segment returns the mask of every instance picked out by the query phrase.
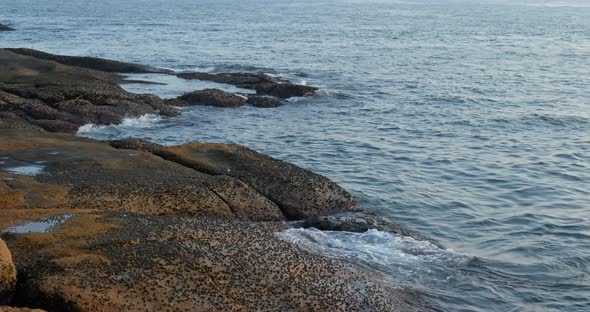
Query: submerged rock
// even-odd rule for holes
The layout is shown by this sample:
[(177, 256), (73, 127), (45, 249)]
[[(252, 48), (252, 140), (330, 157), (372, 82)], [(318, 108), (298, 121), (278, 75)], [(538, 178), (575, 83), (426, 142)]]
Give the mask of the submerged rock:
[(4, 241), (0, 238), (0, 304), (6, 304), (12, 296), (13, 291), (14, 292), (16, 284), (16, 269), (14, 265), (11, 253)]
[(231, 176), (245, 183), (265, 196), (278, 205), (286, 217), (291, 220), (298, 220), (337, 211), (343, 211), (352, 209), (357, 206), (354, 198), (342, 188), (335, 183), (324, 177), (291, 164), (259, 153), (243, 146), (230, 144), (189, 143), (185, 145), (166, 147), (138, 139), (112, 141), (110, 145), (120, 148), (148, 151), (163, 158), (207, 174)]
[(183, 95), (178, 98), (192, 105), (206, 105), (222, 107), (238, 107), (242, 106), (246, 104), (246, 98), (242, 96), (231, 93), (217, 89), (206, 89), (204, 90), (194, 91)]
[(0, 24), (0, 31), (14, 31), (15, 29), (6, 25), (2, 24)]
[(434, 241), (391, 220), (383, 217), (374, 212), (362, 209), (364, 210), (359, 210), (340, 212), (335, 214), (318, 216), (307, 219), (300, 225), (304, 228), (316, 228), (320, 230), (329, 231), (365, 232), (371, 229), (397, 234), (403, 236), (408, 236), (420, 240), (427, 240), (435, 243)]
[(283, 103), (281, 100), (274, 97), (265, 96), (249, 95), (248, 94), (247, 104), (257, 107), (265, 108), (269, 108), (281, 106)]
[(9, 237), (9, 243), (15, 251), (15, 263), (23, 273), (22, 287), (18, 296), (19, 302), (52, 310), (63, 310), (65, 306), (74, 311), (143, 311), (147, 305), (155, 311), (173, 310), (202, 311), (260, 310), (277, 311), (412, 311), (415, 295), (409, 291), (387, 287), (375, 276), (350, 264), (312, 254), (276, 237), (275, 232), (285, 229), (285, 225), (277, 222), (266, 223), (238, 222), (213, 218), (200, 218), (170, 215), (162, 216), (143, 216), (126, 213), (101, 213), (84, 215), (72, 218), (50, 233), (17, 235)]
[(40, 59), (54, 61), (66, 65), (92, 69), (106, 72), (121, 73), (152, 73), (173, 74), (173, 70), (162, 69), (144, 65), (129, 63), (93, 57), (68, 56), (52, 54), (36, 50), (24, 48), (7, 48), (7, 50), (16, 54), (30, 56)]
[(303, 85), (295, 84), (287, 80), (263, 74), (249, 73), (222, 73), (218, 74), (202, 73), (182, 73), (177, 75), (179, 78), (205, 80), (221, 83), (231, 84), (242, 88), (253, 89), (259, 94), (275, 96), (282, 98), (299, 97), (313, 94), (318, 90), (317, 88)]

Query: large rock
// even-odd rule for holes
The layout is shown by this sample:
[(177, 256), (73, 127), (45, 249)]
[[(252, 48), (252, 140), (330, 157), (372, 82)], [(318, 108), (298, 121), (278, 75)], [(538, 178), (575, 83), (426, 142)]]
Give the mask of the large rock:
[(213, 74), (196, 72), (198, 73), (181, 73), (177, 75), (179, 78), (205, 80), (221, 83), (231, 84), (242, 88), (255, 89), (258, 94), (269, 95), (282, 98), (299, 97), (314, 94), (318, 89), (314, 87), (296, 84), (295, 84), (288, 80), (263, 74), (251, 73), (225, 73)]
[(15, 289), (16, 283), (16, 269), (14, 265), (11, 253), (4, 241), (0, 238), (0, 304), (6, 304), (11, 297)]
[(291, 83), (263, 83), (256, 86), (256, 92), (259, 94), (264, 94), (284, 98), (297, 97), (301, 97), (309, 95), (313, 95), (318, 89), (314, 87), (304, 85), (300, 85)]
[(239, 107), (245, 105), (247, 100), (245, 97), (224, 91), (217, 89), (206, 89), (204, 90), (194, 91), (183, 95), (178, 98), (192, 105), (206, 105), (222, 107)]
[(2, 24), (0, 24), (0, 31), (14, 31), (15, 29), (6, 25)]
[(212, 176), (161, 158), (146, 152), (116, 149), (105, 143), (63, 134), (55, 134), (32, 129), (14, 127), (14, 123), (9, 119), (6, 127), (0, 130), (0, 207), (8, 209), (86, 208), (90, 209), (135, 211), (146, 214), (161, 214), (179, 212), (204, 215), (214, 215), (245, 220), (284, 220), (285, 217), (275, 203), (248, 185), (230, 176)]
[(68, 66), (53, 61), (15, 54), (5, 49), (0, 49), (0, 111), (12, 112), (27, 121), (49, 131), (60, 132), (76, 132), (79, 126), (90, 123), (97, 124), (108, 124), (119, 123), (126, 117), (137, 117), (145, 114), (161, 112), (165, 115), (169, 116), (177, 114), (173, 109), (168, 107), (159, 97), (147, 94), (133, 94), (125, 91), (117, 83), (121, 81), (122, 76), (97, 70)]
[(8, 237), (18, 267), (23, 277), (17, 303), (54, 310), (91, 311), (143, 311), (148, 307), (154, 311), (406, 311), (420, 310), (408, 303), (415, 302), (416, 297), (412, 292), (385, 286), (380, 278), (344, 262), (312, 254), (278, 238), (274, 233), (285, 229), (286, 225), (278, 222), (264, 223), (242, 222), (213, 218), (199, 218), (173, 215), (157, 216), (143, 216), (126, 213), (83, 214), (68, 220), (52, 232), (14, 235)]
[(163, 69), (144, 65), (128, 63), (100, 58), (91, 57), (69, 56), (52, 54), (36, 50), (24, 48), (7, 48), (7, 50), (17, 54), (35, 57), (34, 58), (54, 61), (66, 65), (92, 69), (106, 72), (123, 73), (159, 73), (170, 74), (175, 73), (171, 70)]
[(324, 177), (299, 167), (285, 162), (256, 152), (244, 146), (229, 144), (192, 143), (179, 146), (166, 147), (136, 139), (131, 140), (113, 141), (111, 145), (120, 148), (148, 151), (163, 158), (207, 174), (231, 176), (242, 181), (277, 204), (288, 219), (298, 220), (337, 211), (353, 209), (356, 205), (354, 198), (342, 188), (335, 183)]

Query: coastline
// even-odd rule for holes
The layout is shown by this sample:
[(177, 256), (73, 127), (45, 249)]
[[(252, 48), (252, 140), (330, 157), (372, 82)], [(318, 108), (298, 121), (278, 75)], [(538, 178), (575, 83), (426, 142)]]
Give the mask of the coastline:
[[(196, 143), (167, 147), (138, 139), (105, 142), (74, 136), (80, 126), (87, 124), (116, 124), (127, 118), (153, 113), (172, 118), (181, 113), (175, 107), (193, 105), (212, 105), (231, 108), (246, 105), (269, 107), (283, 104), (287, 97), (312, 95), (317, 89), (266, 75), (238, 73), (217, 74), (181, 73), (178, 78), (208, 80), (254, 90), (256, 94), (236, 94), (214, 89), (191, 91), (175, 99), (165, 100), (151, 94), (132, 94), (121, 89), (125, 72), (175, 74), (147, 66), (93, 58), (58, 56), (37, 51), (0, 49), (0, 156), (2, 160), (0, 200), (5, 206), (0, 224), (8, 226), (49, 216), (71, 214), (76, 215), (47, 233), (2, 234), (12, 252), (18, 276), (4, 303), (59, 310), (136, 309), (147, 304), (157, 310), (185, 308), (191, 310), (250, 310), (263, 303), (265, 309), (325, 310), (329, 309), (391, 311), (411, 310), (417, 300), (413, 292), (390, 288), (364, 269), (336, 260), (311, 254), (274, 236), (275, 232), (287, 229), (286, 221), (302, 221), (305, 226), (329, 230), (364, 231), (374, 228), (398, 234), (422, 238), (417, 234), (358, 206), (352, 195), (329, 179), (239, 145)], [(89, 283), (83, 276), (94, 276)]]

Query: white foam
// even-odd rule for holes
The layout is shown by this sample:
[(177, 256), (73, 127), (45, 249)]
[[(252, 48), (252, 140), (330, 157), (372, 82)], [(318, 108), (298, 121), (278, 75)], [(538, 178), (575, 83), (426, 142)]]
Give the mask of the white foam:
[(422, 241), (412, 238), (375, 230), (370, 230), (363, 233), (358, 233), (338, 231), (321, 231), (313, 228), (309, 229), (293, 228), (275, 234), (280, 238), (300, 246), (310, 251), (330, 257), (343, 259), (387, 274), (391, 276), (402, 277), (406, 281), (447, 279), (452, 272), (447, 269), (465, 264), (470, 258), (455, 253), (451, 250), (442, 249), (428, 241)]
[(122, 128), (153, 128), (156, 124), (162, 120), (161, 116), (153, 114), (146, 114), (139, 117), (131, 118), (124, 118), (120, 124), (116, 125), (102, 125), (90, 124), (84, 125), (80, 127), (77, 133), (79, 135), (89, 134), (103, 131), (109, 127)]
[(2, 170), (15, 174), (27, 176), (34, 176), (38, 175), (44, 170), (44, 166), (39, 165), (35, 164), (31, 164), (29, 165), (17, 166), (13, 167), (5, 168)]

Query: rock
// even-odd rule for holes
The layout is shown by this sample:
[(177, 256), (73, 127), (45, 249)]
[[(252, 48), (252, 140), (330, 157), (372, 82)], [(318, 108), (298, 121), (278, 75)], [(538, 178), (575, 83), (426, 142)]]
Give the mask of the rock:
[(163, 116), (170, 117), (174, 117), (178, 116), (182, 114), (181, 111), (171, 106), (164, 106), (159, 109), (159, 114)]
[(66, 65), (92, 69), (106, 72), (121, 73), (152, 73), (173, 74), (173, 70), (162, 69), (143, 65), (128, 63), (105, 59), (92, 57), (83, 57), (75, 56), (57, 55), (31, 49), (21, 48), (9, 48), (5, 50), (18, 54), (35, 57), (35, 58), (53, 61)]
[(50, 120), (39, 119), (31, 122), (35, 125), (47, 131), (52, 132), (72, 133), (73, 134), (77, 132), (80, 126), (75, 124), (68, 122), (60, 120)]
[(206, 105), (222, 107), (237, 107), (245, 105), (247, 99), (244, 97), (227, 92), (217, 89), (206, 89), (204, 90), (194, 91), (183, 95), (179, 97), (179, 99), (187, 102), (194, 105)]
[[(0, 157), (4, 157), (0, 166), (0, 182), (0, 206), (9, 209), (20, 209), (77, 208), (125, 211), (131, 211), (148, 214), (186, 213), (204, 215), (213, 215), (244, 220), (266, 221), (286, 219), (279, 207), (265, 196), (246, 184), (229, 176), (218, 175), (212, 176), (164, 159), (147, 152), (113, 148), (106, 143), (64, 134), (54, 134), (33, 129), (11, 128), (10, 123), (8, 127), (0, 129)], [(23, 165), (41, 166), (40, 173), (31, 177), (8, 173), (3, 169)]]
[(15, 29), (6, 25), (2, 24), (0, 24), (0, 31), (15, 31)]
[(9, 298), (11, 298), (16, 286), (16, 269), (14, 265), (11, 253), (4, 241), (0, 238), (0, 304), (6, 304)]
[(231, 144), (192, 143), (178, 146), (167, 147), (137, 139), (132, 140), (112, 141), (111, 145), (116, 147), (150, 152), (163, 158), (210, 175), (224, 175), (233, 177), (245, 183), (278, 205), (286, 217), (291, 220), (299, 220), (332, 212), (349, 210), (356, 207), (356, 202), (351, 195), (335, 183), (324, 177), (296, 166), (256, 152), (243, 146)]
[(312, 227), (320, 230), (327, 231), (365, 232), (371, 229), (387, 232), (403, 236), (408, 236), (418, 240), (426, 240), (435, 243), (436, 242), (393, 221), (378, 215), (374, 212), (362, 209), (359, 210), (340, 212), (333, 214), (313, 217), (306, 220), (300, 225), (304, 228), (308, 228)]
[(249, 73), (223, 73), (215, 74), (198, 72), (196, 73), (181, 73), (176, 76), (183, 79), (190, 79), (203, 80), (234, 85), (244, 88), (255, 89), (256, 85), (263, 83), (272, 83), (280, 81), (285, 81), (280, 79), (263, 74)]
[(80, 215), (66, 221), (52, 232), (16, 235), (9, 237), (9, 242), (14, 251), (16, 264), (23, 273), (23, 286), (18, 297), (20, 302), (53, 310), (95, 311), (143, 311), (147, 307), (156, 311), (251, 311), (256, 310), (279, 311), (411, 311), (420, 309), (409, 304), (416, 301), (416, 295), (410, 291), (385, 286), (380, 278), (350, 264), (306, 252), (276, 236), (276, 232), (287, 228), (280, 222), (257, 223), (253, 222), (240, 222), (215, 218), (168, 215), (158, 216), (143, 216), (130, 213), (93, 213)]
[(318, 90), (317, 88), (303, 85), (299, 85), (291, 83), (263, 83), (256, 86), (256, 90), (257, 94), (264, 94), (284, 98), (296, 97), (300, 97), (308, 95), (312, 95)]
[(15, 54), (4, 49), (0, 49), (0, 111), (7, 111), (15, 113), (23, 119), (51, 131), (77, 132), (72, 125), (120, 123), (125, 117), (138, 117), (145, 114), (161, 111), (165, 114), (176, 114), (172, 109), (164, 108), (164, 101), (155, 95), (145, 94), (133, 94), (125, 91), (116, 83), (121, 80), (121, 76), (109, 73), (83, 68), (68, 66), (51, 61)]
[(282, 101), (274, 97), (262, 96), (252, 95), (248, 95), (247, 104), (257, 107), (266, 108), (277, 107), (282, 105), (283, 103)]
[(44, 312), (44, 310), (38, 309), (33, 309), (18, 307), (0, 306), (0, 312)]
[(218, 74), (202, 73), (182, 73), (177, 75), (179, 78), (205, 80), (221, 83), (231, 84), (242, 88), (255, 89), (258, 94), (269, 95), (282, 98), (299, 97), (314, 94), (318, 89), (314, 87), (295, 84), (287, 80), (263, 74), (249, 73), (222, 73)]

